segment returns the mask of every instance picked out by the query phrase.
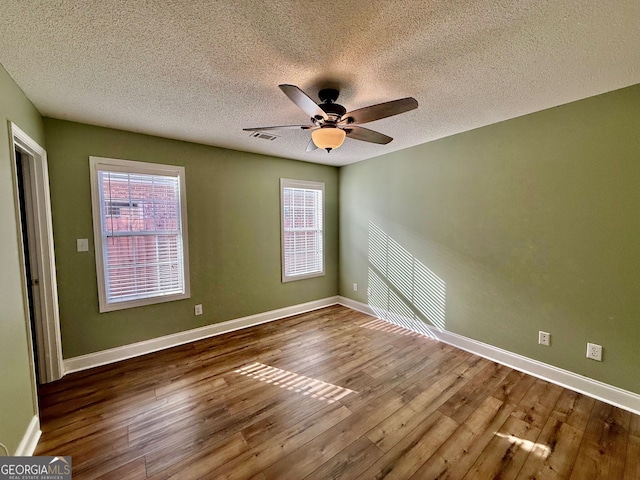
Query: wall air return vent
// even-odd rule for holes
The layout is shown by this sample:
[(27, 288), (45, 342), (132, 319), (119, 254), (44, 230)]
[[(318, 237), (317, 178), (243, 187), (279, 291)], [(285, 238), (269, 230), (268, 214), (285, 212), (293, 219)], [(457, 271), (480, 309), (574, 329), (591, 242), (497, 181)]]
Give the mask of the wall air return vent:
[(258, 131), (255, 131), (250, 134), (251, 137), (272, 141), (280, 137), (274, 135)]

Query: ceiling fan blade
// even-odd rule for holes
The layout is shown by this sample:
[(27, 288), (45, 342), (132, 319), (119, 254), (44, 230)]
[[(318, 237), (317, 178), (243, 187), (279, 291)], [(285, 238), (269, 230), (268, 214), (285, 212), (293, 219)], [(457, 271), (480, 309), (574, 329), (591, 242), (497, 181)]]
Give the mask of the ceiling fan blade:
[(349, 112), (343, 115), (339, 124), (349, 125), (366, 123), (395, 115), (409, 111), (418, 107), (418, 101), (412, 97), (408, 97), (365, 107)]
[(381, 144), (387, 144), (391, 142), (393, 138), (373, 130), (368, 129), (363, 127), (355, 126), (350, 126), (342, 128), (346, 133), (348, 138), (374, 143)]
[(310, 152), (315, 150), (318, 148), (313, 141), (313, 139), (311, 139), (307, 145), (306, 150), (306, 152)]
[(295, 85), (282, 84), (278, 86), (297, 106), (311, 118), (318, 116), (324, 119), (328, 119), (326, 113), (321, 109), (319, 105)]
[(286, 129), (300, 129), (305, 130), (315, 128), (311, 125), (284, 125), (282, 126), (276, 126), (260, 127), (244, 128), (243, 131), (261, 131), (265, 130)]

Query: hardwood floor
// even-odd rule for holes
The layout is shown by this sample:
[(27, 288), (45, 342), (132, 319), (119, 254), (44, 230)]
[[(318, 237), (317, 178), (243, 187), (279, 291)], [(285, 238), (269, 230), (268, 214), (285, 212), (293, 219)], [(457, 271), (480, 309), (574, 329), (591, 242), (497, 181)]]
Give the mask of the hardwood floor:
[(341, 306), (335, 306), (75, 374), (40, 389), (42, 435), (36, 455), (72, 455), (74, 479), (293, 479), (581, 479), (640, 479), (640, 417)]

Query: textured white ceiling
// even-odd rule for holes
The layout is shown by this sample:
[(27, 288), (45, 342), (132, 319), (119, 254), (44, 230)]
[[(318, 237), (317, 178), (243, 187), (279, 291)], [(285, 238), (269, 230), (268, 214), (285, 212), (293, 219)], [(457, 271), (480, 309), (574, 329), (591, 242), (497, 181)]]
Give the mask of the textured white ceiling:
[[(99, 1), (1, 0), (0, 11), (0, 61), (43, 115), (229, 148), (333, 165), (344, 165), (464, 131), (640, 82), (640, 0), (456, 0), (337, 1), (271, 0), (151, 1), (115, 0)], [(417, 110), (364, 125), (394, 137), (394, 141), (384, 146), (347, 139), (342, 147), (328, 154), (321, 150), (305, 153), (309, 131), (285, 130), (275, 142), (251, 138), (243, 127), (307, 123), (307, 118), (276, 86), (281, 83), (296, 84), (315, 99), (319, 88), (336, 85), (342, 91), (338, 101), (349, 110), (406, 96), (414, 96), (420, 105)]]

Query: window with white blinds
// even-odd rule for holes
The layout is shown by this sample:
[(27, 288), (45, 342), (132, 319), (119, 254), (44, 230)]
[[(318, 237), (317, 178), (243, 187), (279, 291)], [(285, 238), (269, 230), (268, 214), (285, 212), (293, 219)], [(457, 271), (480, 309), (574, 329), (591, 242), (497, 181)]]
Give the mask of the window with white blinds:
[(90, 157), (93, 210), (100, 311), (103, 312), (180, 299), (189, 298), (188, 254), (184, 168), (180, 167), (122, 160)]
[(281, 179), (282, 249), (282, 281), (285, 282), (324, 275), (324, 183), (285, 179)]

